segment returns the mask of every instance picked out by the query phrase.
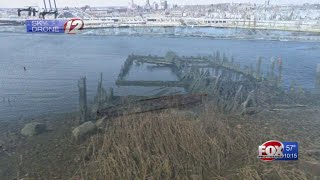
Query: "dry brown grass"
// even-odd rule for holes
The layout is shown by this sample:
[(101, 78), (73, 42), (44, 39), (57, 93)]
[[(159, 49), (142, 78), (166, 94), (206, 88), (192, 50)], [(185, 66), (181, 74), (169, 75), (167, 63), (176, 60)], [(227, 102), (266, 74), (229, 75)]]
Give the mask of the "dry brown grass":
[(121, 117), (108, 122), (107, 126), (105, 131), (92, 137), (86, 153), (86, 158), (83, 162), (80, 169), (74, 177), (76, 179), (289, 179), (307, 179), (311, 177), (299, 169), (298, 163), (276, 162), (268, 163), (262, 162), (256, 158), (258, 145), (265, 141), (281, 136), (258, 123), (256, 124), (244, 118), (236, 116), (227, 116), (212, 112), (210, 107), (206, 106), (200, 117), (195, 119), (167, 111), (159, 113), (152, 113)]

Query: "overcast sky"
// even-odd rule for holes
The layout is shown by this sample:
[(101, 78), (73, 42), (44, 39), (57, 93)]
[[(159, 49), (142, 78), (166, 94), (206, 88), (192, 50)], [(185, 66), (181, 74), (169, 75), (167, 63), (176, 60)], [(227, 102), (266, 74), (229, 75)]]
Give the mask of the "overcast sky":
[[(57, 6), (59, 7), (63, 7), (67, 6), (72, 7), (78, 6), (77, 7), (86, 5), (95, 6), (127, 6), (131, 0), (56, 0)], [(263, 3), (266, 1), (264, 0), (168, 0), (169, 5), (170, 4), (179, 4), (183, 5), (190, 4), (212, 4), (224, 2), (235, 2), (240, 3), (244, 2), (259, 3)], [(43, 0), (0, 0), (0, 8), (20, 7), (29, 6), (38, 6), (42, 7), (43, 5)], [(313, 3), (319, 3), (320, 1), (320, 0), (270, 0), (271, 3), (282, 4), (292, 4)], [(134, 0), (135, 4), (139, 4), (141, 5), (145, 4), (145, 0)], [(149, 0), (151, 4), (152, 3), (154, 2), (158, 2), (161, 0)]]

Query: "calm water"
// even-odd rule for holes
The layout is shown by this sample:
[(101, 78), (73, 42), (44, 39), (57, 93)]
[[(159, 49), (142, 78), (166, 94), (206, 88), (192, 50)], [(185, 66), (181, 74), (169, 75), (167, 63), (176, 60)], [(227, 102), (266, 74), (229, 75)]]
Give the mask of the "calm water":
[[(234, 56), (236, 61), (244, 65), (255, 64), (258, 56), (264, 57), (263, 63), (266, 69), (270, 64), (271, 57), (282, 57), (284, 65), (284, 86), (288, 86), (292, 80), (308, 89), (313, 89), (316, 65), (320, 60), (320, 43), (310, 42), (251, 41), (239, 40), (216, 40), (205, 38), (189, 38), (149, 37), (143, 36), (139, 37), (119, 36), (90, 36), (50, 35), (11, 33), (0, 33), (0, 120), (18, 120), (22, 118), (44, 114), (71, 111), (77, 110), (78, 96), (77, 81), (80, 76), (87, 76), (89, 99), (90, 101), (95, 93), (100, 71), (104, 74), (104, 88), (115, 87), (115, 94), (150, 94), (153, 88), (116, 87), (114, 82), (123, 63), (130, 53), (163, 55), (169, 50), (175, 51), (180, 55), (209, 55), (218, 50)], [(174, 80), (175, 78), (169, 70), (161, 69), (151, 73), (149, 68), (139, 67), (130, 72), (129, 79), (160, 80)], [(22, 68), (27, 67), (27, 72)]]

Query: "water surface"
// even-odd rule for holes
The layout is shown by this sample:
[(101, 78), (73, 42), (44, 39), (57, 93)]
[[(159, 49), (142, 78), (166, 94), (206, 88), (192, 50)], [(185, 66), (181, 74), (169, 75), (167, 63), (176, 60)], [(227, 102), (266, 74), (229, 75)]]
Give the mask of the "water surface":
[[(81, 75), (87, 77), (89, 100), (94, 96), (100, 72), (104, 74), (104, 88), (115, 87), (115, 93), (120, 95), (135, 94), (141, 95), (151, 93), (153, 88), (123, 87), (116, 87), (114, 83), (121, 67), (129, 54), (135, 53), (144, 55), (149, 54), (162, 56), (171, 49), (181, 55), (209, 55), (218, 50), (225, 53), (229, 56), (233, 55), (236, 62), (246, 65), (255, 64), (258, 57), (262, 55), (264, 68), (269, 68), (271, 57), (281, 57), (284, 65), (283, 76), (284, 86), (288, 87), (293, 80), (305, 88), (310, 89), (314, 88), (316, 63), (320, 63), (320, 43), (314, 42), (296, 42), (245, 40), (218, 40), (206, 38), (178, 37), (180, 38), (137, 36), (97, 36), (75, 35), (58, 35), (11, 33), (0, 33), (0, 120), (12, 120), (45, 114), (77, 110), (78, 96), (77, 81)], [(162, 69), (156, 72), (150, 72), (149, 68), (140, 67), (130, 72), (128, 79), (135, 79), (176, 80), (170, 70)]]

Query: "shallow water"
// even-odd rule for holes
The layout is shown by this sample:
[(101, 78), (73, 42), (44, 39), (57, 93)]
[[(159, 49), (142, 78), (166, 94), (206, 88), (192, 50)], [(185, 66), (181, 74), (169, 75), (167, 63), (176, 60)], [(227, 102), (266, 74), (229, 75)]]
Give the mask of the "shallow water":
[[(316, 64), (320, 62), (320, 43), (314, 42), (295, 42), (240, 40), (217, 40), (205, 38), (178, 37), (180, 38), (136, 36), (95, 36), (27, 34), (19, 33), (0, 33), (0, 120), (13, 120), (50, 113), (64, 112), (77, 110), (78, 96), (77, 81), (80, 76), (87, 76), (88, 93), (90, 101), (95, 93), (100, 71), (104, 74), (104, 88), (114, 87), (116, 94), (150, 94), (154, 88), (116, 87), (114, 82), (123, 63), (129, 54), (150, 54), (163, 56), (168, 50), (172, 50), (181, 55), (209, 55), (218, 50), (225, 53), (229, 56), (234, 55), (235, 61), (245, 65), (255, 64), (258, 56), (264, 57), (263, 61), (264, 69), (269, 68), (271, 57), (282, 57), (284, 66), (283, 73), (284, 86), (288, 87), (293, 79), (305, 88), (310, 89), (314, 88)], [(151, 73), (149, 69), (144, 67), (139, 67), (130, 72), (129, 79), (160, 80), (174, 80), (175, 78), (169, 70), (161, 69)]]

